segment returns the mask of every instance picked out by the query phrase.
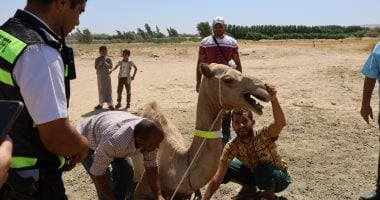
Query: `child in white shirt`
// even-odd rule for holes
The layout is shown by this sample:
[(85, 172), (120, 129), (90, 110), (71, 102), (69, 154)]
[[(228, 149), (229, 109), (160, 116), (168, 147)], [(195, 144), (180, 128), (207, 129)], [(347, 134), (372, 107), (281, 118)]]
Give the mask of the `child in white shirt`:
[[(131, 81), (134, 80), (137, 70), (137, 68), (133, 61), (130, 61), (129, 58), (130, 54), (130, 50), (128, 49), (124, 49), (123, 52), (123, 60), (119, 61), (115, 68), (111, 70), (111, 72), (116, 70), (119, 66), (120, 68), (118, 77), (117, 96), (117, 101), (116, 108), (120, 108), (121, 106), (121, 100), (122, 96), (123, 86), (125, 86), (127, 95), (127, 104), (125, 108), (126, 109), (130, 108), (131, 94)], [(131, 74), (131, 70), (133, 66), (134, 70), (132, 77)]]

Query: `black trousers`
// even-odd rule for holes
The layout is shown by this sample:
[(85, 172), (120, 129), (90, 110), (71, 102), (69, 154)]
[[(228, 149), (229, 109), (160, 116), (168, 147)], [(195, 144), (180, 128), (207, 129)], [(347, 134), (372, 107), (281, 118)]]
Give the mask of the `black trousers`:
[(118, 81), (117, 94), (117, 102), (120, 103), (122, 98), (122, 94), (123, 88), (124, 86), (126, 89), (127, 100), (127, 104), (130, 104), (131, 98), (131, 85), (132, 84), (128, 83), (128, 77), (119, 77)]
[(0, 200), (67, 200), (67, 195), (66, 197), (64, 185), (62, 179), (62, 172), (55, 170), (40, 170), (40, 177), (38, 181), (36, 181), (32, 178), (25, 179), (19, 176), (14, 171), (10, 170), (7, 182), (0, 190)]

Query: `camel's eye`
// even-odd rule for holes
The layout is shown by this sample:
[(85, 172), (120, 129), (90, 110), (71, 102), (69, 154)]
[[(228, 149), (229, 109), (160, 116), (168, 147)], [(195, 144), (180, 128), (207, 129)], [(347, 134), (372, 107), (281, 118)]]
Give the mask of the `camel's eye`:
[(234, 80), (231, 76), (227, 76), (223, 77), (223, 82), (226, 84), (231, 84), (235, 81)]

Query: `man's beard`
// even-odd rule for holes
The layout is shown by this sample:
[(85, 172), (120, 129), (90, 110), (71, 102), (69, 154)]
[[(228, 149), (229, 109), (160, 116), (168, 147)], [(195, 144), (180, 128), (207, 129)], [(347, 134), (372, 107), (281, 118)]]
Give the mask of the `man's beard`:
[(251, 130), (244, 133), (237, 133), (237, 136), (241, 139), (246, 139), (250, 138), (253, 134), (253, 131)]
[(217, 32), (215, 33), (214, 31), (214, 36), (219, 37), (223, 36), (225, 34), (222, 32)]

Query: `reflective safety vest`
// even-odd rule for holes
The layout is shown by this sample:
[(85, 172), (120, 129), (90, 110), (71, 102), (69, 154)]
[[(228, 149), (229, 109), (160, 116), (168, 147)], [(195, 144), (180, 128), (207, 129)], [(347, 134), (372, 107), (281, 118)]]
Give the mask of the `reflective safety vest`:
[[(20, 56), (29, 45), (38, 44), (46, 44), (56, 49), (61, 52), (62, 46), (58, 38), (42, 23), (24, 11), (18, 10), (13, 18), (11, 18), (0, 27), (0, 99), (5, 100), (18, 100), (24, 102), (17, 84), (14, 80), (12, 75), (15, 64)], [(41, 141), (38, 131), (25, 106), (22, 112), (16, 121), (9, 134), (13, 141), (13, 153), (12, 157), (11, 168), (15, 170), (26, 169), (35, 169), (40, 168), (59, 169), (63, 167), (65, 163), (65, 158), (61, 156), (57, 156), (51, 153), (46, 149)], [(36, 68), (41, 66), (27, 66)]]

